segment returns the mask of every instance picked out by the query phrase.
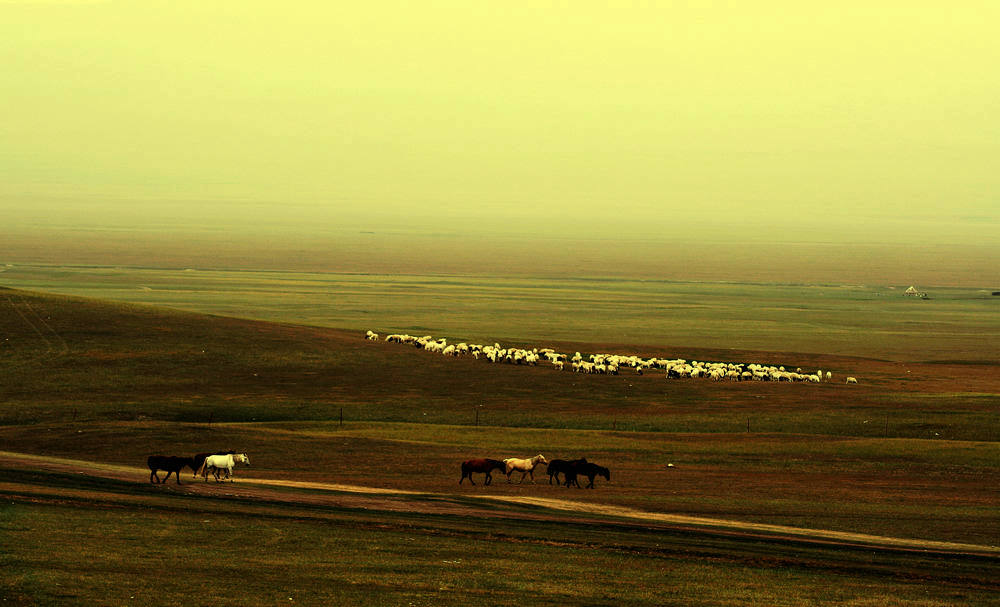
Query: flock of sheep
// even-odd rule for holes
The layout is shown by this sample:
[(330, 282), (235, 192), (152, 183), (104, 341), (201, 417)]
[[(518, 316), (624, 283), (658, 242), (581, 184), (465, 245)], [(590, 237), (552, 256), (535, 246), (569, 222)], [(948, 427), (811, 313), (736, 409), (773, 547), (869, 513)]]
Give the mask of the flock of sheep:
[[(655, 370), (666, 373), (666, 379), (683, 378), (703, 378), (715, 381), (752, 381), (807, 382), (818, 383), (832, 380), (832, 372), (819, 370), (812, 373), (805, 372), (800, 368), (791, 371), (782, 366), (765, 365), (753, 363), (737, 363), (694, 361), (614, 354), (590, 354), (585, 358), (578, 351), (571, 355), (557, 352), (551, 348), (506, 348), (497, 343), (486, 345), (461, 343), (449, 344), (445, 338), (435, 339), (431, 336), (418, 337), (405, 334), (390, 334), (385, 337), (386, 342), (410, 345), (423, 350), (449, 356), (471, 356), (477, 359), (483, 358), (492, 363), (536, 365), (542, 361), (561, 371), (568, 367), (576, 373), (619, 375), (622, 368), (629, 368), (639, 375)], [(380, 338), (379, 334), (368, 329), (366, 339), (377, 342)], [(859, 383), (855, 377), (846, 377), (846, 383), (853, 384)]]

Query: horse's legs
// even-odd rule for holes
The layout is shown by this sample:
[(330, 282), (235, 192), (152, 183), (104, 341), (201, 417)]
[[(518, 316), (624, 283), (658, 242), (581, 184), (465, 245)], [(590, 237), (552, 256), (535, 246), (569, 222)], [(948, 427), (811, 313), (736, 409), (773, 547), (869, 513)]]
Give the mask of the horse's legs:
[(484, 486), (487, 486), (491, 484), (492, 480), (491, 472), (487, 470), (484, 481)]
[[(159, 483), (160, 481), (155, 469), (151, 469), (150, 476), (150, 482), (153, 483)], [(154, 478), (156, 479), (154, 482)]]

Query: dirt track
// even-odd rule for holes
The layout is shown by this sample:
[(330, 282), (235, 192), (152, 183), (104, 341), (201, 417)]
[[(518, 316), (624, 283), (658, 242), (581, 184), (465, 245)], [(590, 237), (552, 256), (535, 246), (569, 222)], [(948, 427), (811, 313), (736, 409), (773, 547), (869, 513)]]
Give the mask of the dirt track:
[[(559, 511), (600, 518), (611, 517), (627, 520), (631, 524), (681, 528), (755, 537), (762, 536), (836, 545), (1000, 557), (1000, 547), (937, 541), (887, 537), (863, 534), (651, 512), (610, 505), (528, 496), (464, 496), (427, 493), (332, 483), (242, 477), (238, 482), (220, 485), (198, 481), (177, 485), (172, 482), (164, 487), (194, 495), (218, 492), (223, 486), (226, 495), (249, 500), (273, 500), (294, 504), (319, 504), (342, 507), (440, 514), (471, 514), (479, 510), (468, 501), (481, 501), (484, 505), (500, 503), (545, 509), (530, 513), (531, 518), (556, 518)], [(143, 481), (148, 477), (149, 469), (93, 462), (0, 451), (0, 465), (16, 469), (39, 469), (126, 481)], [(506, 516), (490, 507), (493, 516)], [(524, 517), (524, 511), (508, 514)], [(181, 480), (190, 480), (189, 472)]]

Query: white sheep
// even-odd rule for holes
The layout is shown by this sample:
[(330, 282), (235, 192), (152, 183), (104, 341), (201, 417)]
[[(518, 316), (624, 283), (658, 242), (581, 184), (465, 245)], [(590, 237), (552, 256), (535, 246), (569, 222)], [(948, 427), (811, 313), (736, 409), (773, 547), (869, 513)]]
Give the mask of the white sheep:
[[(556, 352), (553, 348), (503, 348), (498, 342), (490, 346), (462, 343), (450, 345), (445, 338), (434, 338), (429, 335), (418, 337), (401, 334), (390, 334), (385, 337), (385, 341), (411, 344), (418, 348), (453, 356), (470, 353), (478, 360), (481, 353), (491, 362), (500, 362), (535, 365), (544, 357), (558, 370), (565, 370), (565, 362), (572, 361), (572, 371), (594, 374), (618, 374), (622, 365), (632, 367), (637, 375), (643, 375), (647, 369), (667, 369), (667, 378), (709, 378), (716, 381), (724, 380), (741, 381), (750, 380), (780, 382), (803, 382), (818, 383), (824, 380), (824, 370), (818, 370), (813, 374), (804, 374), (801, 367), (788, 367), (750, 363), (712, 362), (680, 359), (661, 359), (654, 357), (646, 359), (636, 355), (597, 353), (589, 355), (589, 362), (585, 362), (580, 352), (575, 352), (573, 356)], [(375, 341), (380, 338), (379, 334), (369, 330), (365, 334), (367, 339)], [(856, 377), (847, 377), (846, 384), (859, 384)], [(825, 371), (826, 380), (832, 380), (832, 371)]]

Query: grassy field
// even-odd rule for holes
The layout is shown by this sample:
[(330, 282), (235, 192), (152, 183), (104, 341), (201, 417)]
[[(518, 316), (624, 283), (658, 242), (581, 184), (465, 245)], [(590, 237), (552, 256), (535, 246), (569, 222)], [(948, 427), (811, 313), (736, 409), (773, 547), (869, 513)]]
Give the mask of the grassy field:
[[(993, 302), (966, 290), (927, 301), (891, 300), (890, 309), (916, 311), (917, 324), (899, 323), (904, 339), (919, 343), (927, 326), (950, 338), (948, 349), (894, 356), (897, 347), (862, 335), (856, 350), (830, 354), (819, 339), (805, 347), (768, 350), (756, 336), (743, 345), (695, 344), (699, 331), (668, 340), (616, 338), (611, 325), (577, 316), (567, 329), (551, 311), (554, 297), (573, 311), (614, 295), (615, 285), (527, 285), (498, 287), (490, 306), (482, 301), (490, 286), (480, 279), (422, 284), (429, 302), (421, 308), (416, 288), (372, 311), (403, 279), (344, 277), (319, 289), (307, 276), (263, 278), (232, 273), (183, 286), (182, 277), (156, 271), (172, 288), (148, 281), (166, 308), (0, 289), (0, 443), (5, 451), (141, 468), (150, 452), (186, 454), (230, 447), (251, 453), (253, 464), (237, 477), (340, 483), (415, 493), (419, 498), (314, 503), (319, 494), (302, 490), (269, 497), (237, 487), (150, 485), (141, 470), (105, 480), (85, 469), (62, 474), (0, 463), (0, 542), (4, 546), (0, 593), (14, 604), (192, 604), (272, 604), (276, 602), (363, 604), (841, 604), (886, 605), (996, 604), (997, 557), (923, 553), (743, 535), (594, 516), (570, 519), (556, 510), (497, 502), (485, 515), (451, 510), (483, 496), (558, 500), (596, 509), (602, 507), (983, 546), (998, 546), (1000, 376), (997, 372)], [(818, 385), (669, 381), (658, 375), (591, 376), (437, 356), (400, 345), (367, 342), (358, 328), (393, 329), (589, 352), (609, 351), (831, 369), (838, 381)], [(771, 296), (776, 309), (817, 319), (819, 335), (851, 320), (863, 329), (881, 321), (849, 306), (878, 306), (886, 296), (847, 288), (833, 304), (811, 287), (744, 285), (739, 304), (720, 304), (729, 286), (626, 283), (620, 284), (622, 306), (648, 287), (645, 307), (671, 290), (683, 291), (695, 314), (710, 316), (713, 305), (744, 310)], [(458, 485), (458, 462), (471, 457), (525, 456), (540, 452), (551, 458), (585, 456), (612, 468), (612, 480), (587, 491), (536, 484)], [(104, 269), (105, 279), (92, 280), (73, 271), (59, 290), (113, 296), (126, 279)], [(205, 315), (176, 307), (278, 319), (280, 323)], [(683, 325), (665, 312), (647, 321), (663, 328)], [(791, 324), (780, 322), (776, 336), (798, 334)], [(456, 300), (453, 315), (434, 306)], [(857, 386), (842, 384), (845, 374), (862, 378)], [(408, 300), (416, 326), (404, 325)], [(490, 313), (507, 301), (509, 316)], [(230, 307), (242, 292), (248, 305)], [(472, 330), (482, 318), (494, 324)]]
[(634, 605), (845, 604), (890, 605), (995, 604), (994, 564), (983, 559), (932, 556), (911, 552), (834, 548), (762, 538), (740, 543), (718, 534), (651, 528), (613, 521), (548, 521), (495, 517), (379, 512), (377, 518), (363, 510), (338, 507), (302, 506), (224, 497), (192, 497), (120, 483), (92, 482), (83, 488), (77, 476), (19, 478), (47, 489), (0, 507), (0, 532), (13, 550), (4, 551), (0, 591), (8, 604), (80, 604), (244, 605), (248, 604), (489, 605)]
[(73, 475), (19, 478), (47, 488), (0, 507), (0, 532), (13, 550), (4, 551), (0, 591), (8, 604), (88, 604), (229, 605), (266, 604), (467, 605), (475, 602), (493, 605), (631, 605), (848, 604), (889, 605), (994, 604), (996, 585), (988, 580), (995, 570), (987, 559), (930, 556), (913, 552), (833, 548), (764, 538), (736, 543), (724, 535), (647, 527), (612, 521), (548, 521), (499, 517), (380, 512), (377, 517), (358, 508), (312, 506), (225, 497), (191, 497), (119, 483), (92, 482), (84, 487)]
[(669, 347), (680, 356), (690, 349), (745, 350), (853, 356), (913, 362), (934, 360), (1000, 363), (1000, 300), (986, 288), (925, 287), (932, 299), (923, 300), (901, 296), (907, 285), (883, 286), (848, 284), (783, 284), (662, 281), (621, 278), (540, 278), (466, 275), (383, 275), (359, 273), (311, 273), (16, 265), (0, 274), (0, 285), (169, 307), (219, 315), (338, 328), (427, 334), (483, 343), (519, 341), (539, 345), (553, 341), (592, 344), (629, 344), (642, 349)]

